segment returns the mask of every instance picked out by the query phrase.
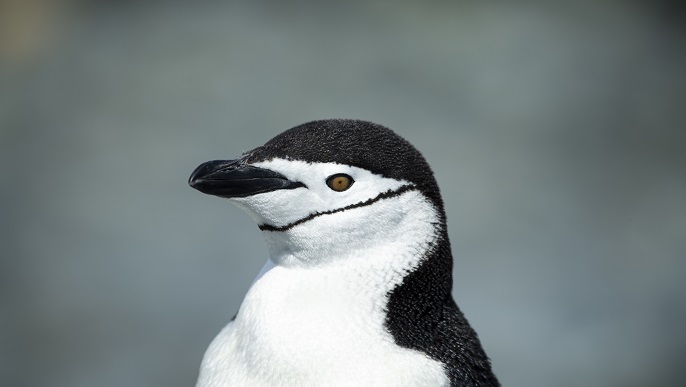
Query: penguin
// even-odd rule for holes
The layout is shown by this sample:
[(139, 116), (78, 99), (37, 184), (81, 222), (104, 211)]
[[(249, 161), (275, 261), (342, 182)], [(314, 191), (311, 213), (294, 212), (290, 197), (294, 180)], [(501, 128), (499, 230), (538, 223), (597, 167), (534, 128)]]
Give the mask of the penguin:
[(452, 257), (443, 203), (433, 172), (419, 150), (390, 129), (368, 121), (334, 119), (309, 122), (290, 129), (236, 159), (209, 161), (198, 166), (189, 177), (190, 186), (206, 194), (227, 198), (255, 220), (268, 246), (269, 257), (248, 291), (234, 318), (212, 341), (203, 358), (196, 387), (257, 386), (500, 386), (479, 340), (452, 297)]

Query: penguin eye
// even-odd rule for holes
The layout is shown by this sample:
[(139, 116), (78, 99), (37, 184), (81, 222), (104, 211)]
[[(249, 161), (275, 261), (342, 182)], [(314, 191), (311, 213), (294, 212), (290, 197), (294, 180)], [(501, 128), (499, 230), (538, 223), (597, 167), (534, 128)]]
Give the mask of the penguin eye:
[(350, 186), (355, 182), (351, 176), (344, 174), (335, 174), (327, 178), (326, 183), (328, 187), (335, 191), (340, 192), (344, 191), (350, 188)]

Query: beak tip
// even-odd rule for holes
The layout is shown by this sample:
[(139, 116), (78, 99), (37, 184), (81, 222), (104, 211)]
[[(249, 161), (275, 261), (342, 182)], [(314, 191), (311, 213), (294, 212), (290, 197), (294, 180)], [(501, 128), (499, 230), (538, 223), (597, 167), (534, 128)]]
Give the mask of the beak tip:
[(203, 177), (207, 175), (210, 170), (208, 167), (207, 163), (203, 163), (194, 169), (190, 176), (189, 175), (188, 184), (189, 186), (197, 190), (200, 181)]

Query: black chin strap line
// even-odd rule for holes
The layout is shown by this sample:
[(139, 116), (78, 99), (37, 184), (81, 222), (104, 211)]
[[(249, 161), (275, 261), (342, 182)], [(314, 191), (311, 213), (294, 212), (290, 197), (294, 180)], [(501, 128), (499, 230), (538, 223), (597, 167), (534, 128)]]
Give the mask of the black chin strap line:
[(289, 230), (296, 226), (323, 215), (328, 215), (353, 209), (370, 205), (382, 200), (402, 195), (406, 192), (417, 189), (415, 185), (409, 184), (400, 187), (394, 190), (389, 190), (365, 201), (356, 203), (340, 208), (322, 212), (317, 212), (283, 226), (275, 226), (266, 224), (258, 226), (261, 231), (281, 232)]

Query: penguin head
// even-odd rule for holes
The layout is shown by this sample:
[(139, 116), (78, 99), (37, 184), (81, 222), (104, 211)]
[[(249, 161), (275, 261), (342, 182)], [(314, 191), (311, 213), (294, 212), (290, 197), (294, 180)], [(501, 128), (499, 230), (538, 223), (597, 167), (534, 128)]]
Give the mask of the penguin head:
[(429, 244), (443, 228), (445, 220), (441, 198), (432, 171), (423, 157), (411, 144), (386, 127), (366, 121), (354, 120), (325, 120), (310, 122), (290, 129), (278, 135), (264, 145), (245, 153), (239, 159), (210, 161), (199, 166), (191, 175), (188, 184), (204, 193), (229, 199), (249, 214), (264, 232), (273, 259), (287, 263), (321, 264), (323, 260), (352, 255), (361, 250), (403, 242), (409, 233)]

